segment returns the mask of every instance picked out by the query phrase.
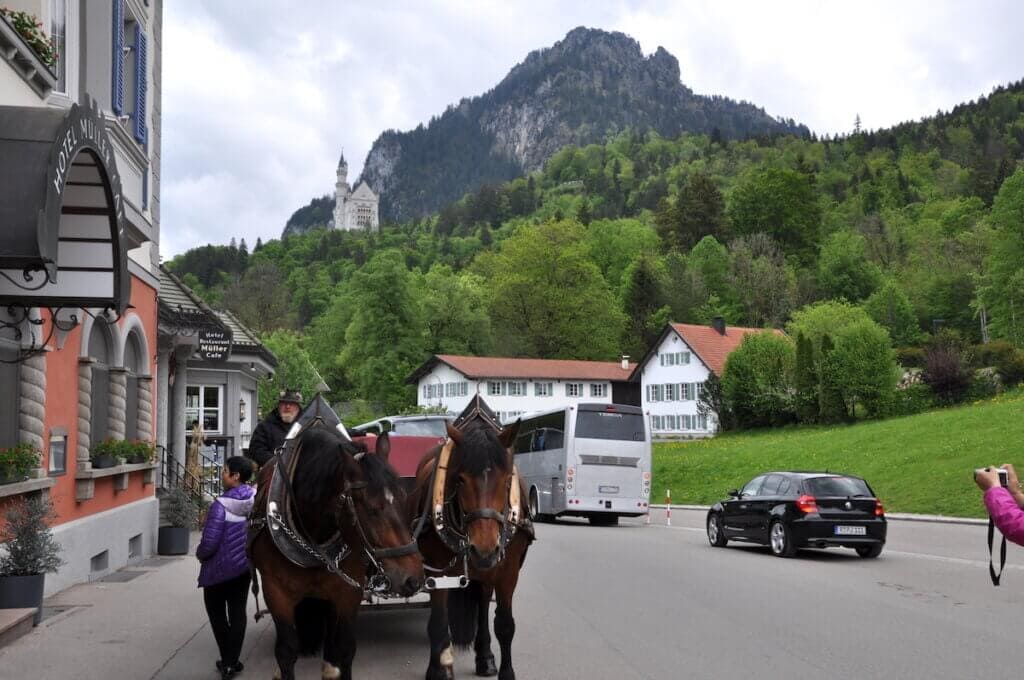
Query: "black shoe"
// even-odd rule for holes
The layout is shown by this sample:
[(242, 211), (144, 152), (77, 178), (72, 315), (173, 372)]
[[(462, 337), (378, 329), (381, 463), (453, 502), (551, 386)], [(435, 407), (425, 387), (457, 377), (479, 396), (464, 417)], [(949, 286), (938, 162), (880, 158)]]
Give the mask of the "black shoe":
[(225, 667), (223, 661), (218, 659), (215, 663), (217, 670), (223, 673)]
[(233, 665), (224, 665), (220, 668), (222, 676), (222, 680), (227, 680), (242, 672), (244, 665), (240, 662)]

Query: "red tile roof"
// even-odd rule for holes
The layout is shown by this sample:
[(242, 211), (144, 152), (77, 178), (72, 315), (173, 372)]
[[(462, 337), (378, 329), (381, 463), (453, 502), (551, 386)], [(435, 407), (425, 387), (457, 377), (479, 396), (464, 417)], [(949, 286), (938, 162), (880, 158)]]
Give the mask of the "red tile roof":
[[(762, 332), (769, 329), (726, 326), (725, 336), (721, 334), (711, 326), (703, 325), (672, 323), (672, 328), (678, 333), (694, 352), (716, 375), (721, 376), (728, 355), (741, 344), (743, 337), (748, 334)], [(778, 335), (785, 335), (780, 329), (770, 329)]]
[(626, 381), (636, 367), (636, 363), (630, 363), (627, 370), (622, 369), (621, 362), (602, 362), (590, 361), (461, 356), (455, 355), (436, 355), (429, 360), (409, 378), (408, 382), (416, 382), (418, 378), (432, 369), (434, 364), (439, 361), (448, 365), (472, 379), (495, 378), (541, 378), (565, 380), (595, 380)]

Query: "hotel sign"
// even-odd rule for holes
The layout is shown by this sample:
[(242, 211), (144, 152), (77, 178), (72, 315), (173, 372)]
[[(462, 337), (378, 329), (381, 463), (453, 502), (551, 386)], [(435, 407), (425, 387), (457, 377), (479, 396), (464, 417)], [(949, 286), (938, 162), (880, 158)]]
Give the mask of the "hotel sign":
[(230, 355), (232, 343), (232, 338), (229, 330), (202, 330), (199, 334), (199, 359), (209, 361), (224, 361), (228, 359)]

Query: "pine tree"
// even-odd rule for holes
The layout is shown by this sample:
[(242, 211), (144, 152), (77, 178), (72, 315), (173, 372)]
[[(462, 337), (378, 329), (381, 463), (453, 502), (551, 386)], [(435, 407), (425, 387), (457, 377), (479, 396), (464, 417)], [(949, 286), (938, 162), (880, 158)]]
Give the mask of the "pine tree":
[(858, 112), (856, 116), (854, 124), (854, 134), (860, 134), (862, 130), (862, 122)]
[(819, 417), (822, 422), (830, 423), (841, 422), (847, 419), (847, 413), (841, 385), (837, 384), (834, 373), (830, 368), (830, 358), (834, 345), (830, 336), (826, 334), (822, 337), (817, 365), (817, 371), (819, 379)]
[(797, 336), (796, 351), (795, 381), (796, 399), (796, 410), (798, 419), (802, 422), (814, 422), (819, 414), (819, 378), (814, 356), (813, 342), (801, 332)]
[(259, 238), (258, 236), (256, 244), (253, 251), (254, 253), (259, 251), (263, 248), (263, 244), (260, 236)]

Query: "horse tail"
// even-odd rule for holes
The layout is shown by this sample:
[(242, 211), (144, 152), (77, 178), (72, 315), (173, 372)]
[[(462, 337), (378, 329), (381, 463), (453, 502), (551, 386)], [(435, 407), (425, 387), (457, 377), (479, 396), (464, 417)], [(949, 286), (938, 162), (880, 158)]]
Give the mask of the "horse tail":
[(328, 618), (332, 613), (332, 605), (324, 600), (310, 599), (304, 599), (296, 605), (294, 615), (295, 624), (298, 635), (300, 654), (309, 656), (318, 653), (325, 638)]
[(450, 630), (453, 644), (462, 648), (468, 648), (474, 641), (476, 636), (478, 619), (482, 596), (481, 583), (472, 579), (467, 587), (460, 589), (456, 588), (449, 591), (448, 598), (448, 614)]

